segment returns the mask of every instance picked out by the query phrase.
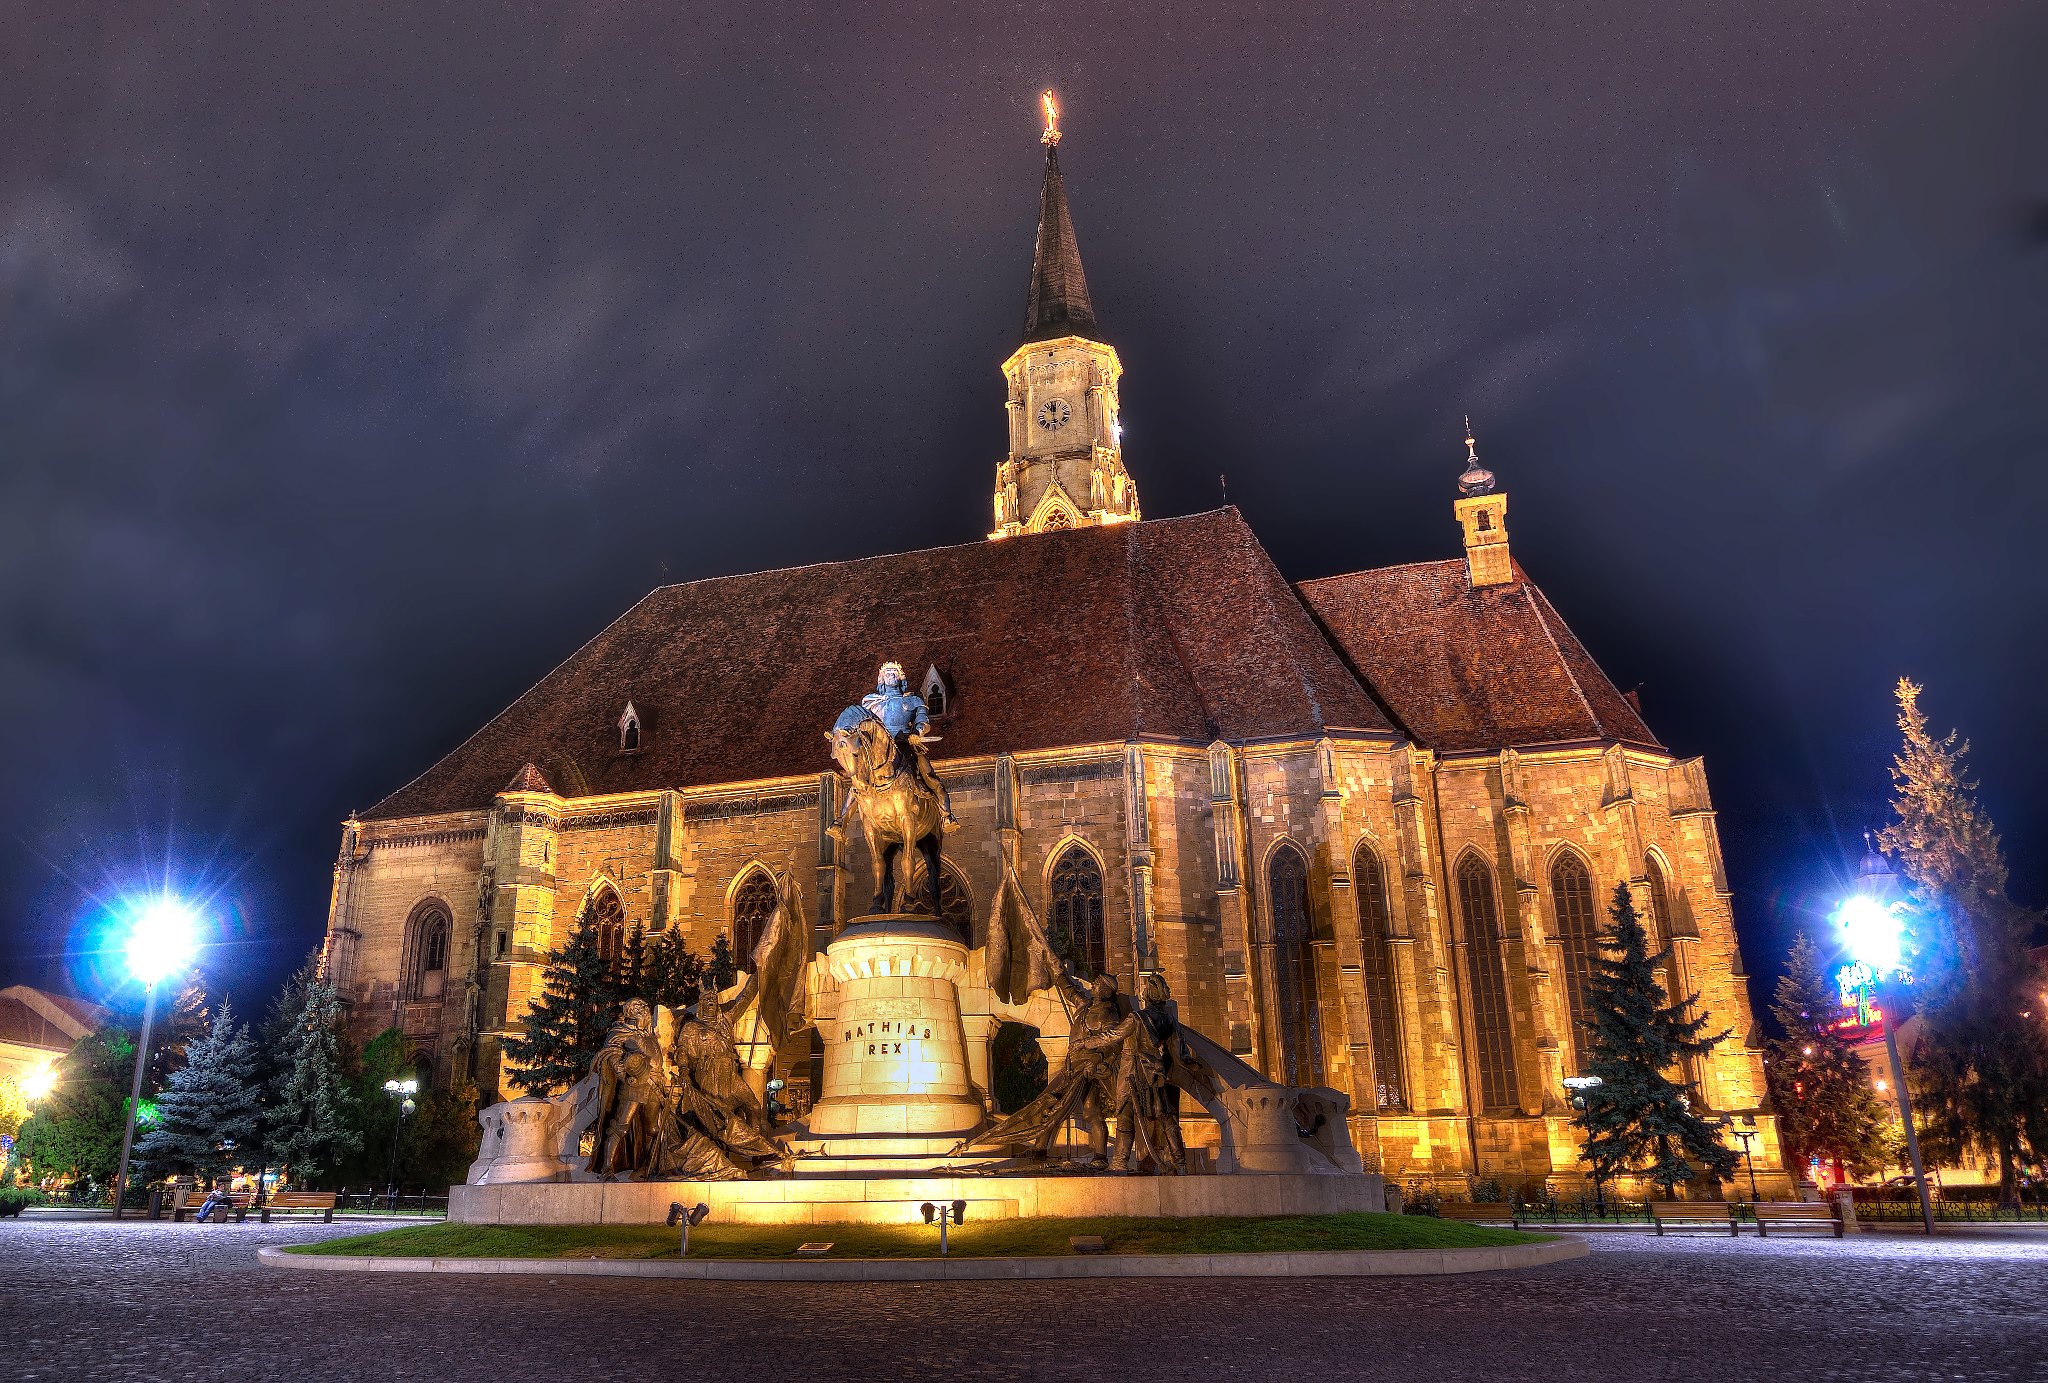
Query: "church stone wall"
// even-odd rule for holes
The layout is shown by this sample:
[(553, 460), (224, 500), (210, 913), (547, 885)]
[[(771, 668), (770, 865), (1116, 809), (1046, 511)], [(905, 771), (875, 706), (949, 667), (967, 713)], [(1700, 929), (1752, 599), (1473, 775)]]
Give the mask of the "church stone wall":
[[(477, 912), (477, 884), (486, 833), (484, 813), (462, 813), (354, 827), (338, 864), (333, 916), (324, 950), (330, 974), (350, 1008), (350, 1036), (360, 1043), (395, 1025), (406, 1033), (413, 1055), (424, 1055), (433, 1063), (437, 1080), (448, 1076), (449, 1036), (460, 1031), (466, 999), (464, 980), (474, 964)], [(440, 995), (416, 1000), (405, 992), (409, 923), (430, 903), (444, 907), (451, 920), (448, 961)]]
[[(1651, 910), (1643, 860), (1654, 854), (1665, 870), (1680, 986), (1697, 991), (1711, 1027), (1734, 1035), (1693, 1073), (1713, 1110), (1755, 1110), (1763, 1089), (1747, 992), (1703, 773), (1697, 763), (1604, 745), (1442, 758), (1404, 743), (1344, 738), (1246, 746), (1112, 745), (998, 762), (941, 763), (962, 828), (945, 836), (945, 860), (963, 879), (983, 932), (1002, 870), (997, 774), (1014, 771), (1017, 874), (1041, 918), (1050, 914), (1050, 866), (1069, 841), (1081, 841), (1103, 868), (1106, 956), (1127, 990), (1151, 964), (1164, 972), (1188, 1020), (1272, 1075), (1279, 1073), (1279, 1002), (1268, 869), (1275, 850), (1291, 843), (1309, 863), (1313, 964), (1325, 1082), (1352, 1096), (1354, 1141), (1390, 1177), (1463, 1194), (1472, 1177), (1576, 1188), (1582, 1181), (1560, 1080), (1580, 1065), (1568, 1010), (1549, 869), (1559, 850), (1576, 850), (1590, 866), (1602, 919), (1616, 882), (1629, 884), (1646, 919)], [(396, 1022), (444, 1081), (464, 1073), (465, 983), (477, 958), (479, 877), (490, 886), (475, 1077), (488, 1090), (499, 1083), (498, 1047), (533, 999), (547, 950), (560, 944), (598, 881), (617, 888), (630, 926), (678, 927), (699, 954), (730, 927), (728, 896), (752, 866), (793, 873), (813, 923), (866, 913), (873, 873), (861, 831), (851, 823), (834, 868), (821, 814), (838, 801), (836, 781), (822, 778), (600, 799), (509, 793), (491, 811), (350, 826), (340, 863), (327, 952), (361, 1041)], [(1511, 1108), (1475, 1109), (1469, 952), (1455, 872), (1466, 852), (1477, 853), (1494, 875), (1518, 1079)], [(1372, 846), (1385, 875), (1404, 1107), (1379, 1110), (1354, 861), (1361, 841)], [(408, 921), (428, 898), (444, 904), (454, 922), (446, 990), (435, 1002), (401, 1000)], [(1775, 1130), (1766, 1116), (1758, 1168), (1777, 1165)], [(1151, 955), (1137, 950), (1141, 882)]]

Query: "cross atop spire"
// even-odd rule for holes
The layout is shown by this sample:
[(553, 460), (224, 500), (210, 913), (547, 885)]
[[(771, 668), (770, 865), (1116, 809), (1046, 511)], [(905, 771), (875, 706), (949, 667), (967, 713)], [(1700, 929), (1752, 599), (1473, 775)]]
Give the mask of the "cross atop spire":
[(1059, 141), (1058, 108), (1051, 91), (1043, 94), (1047, 124), (1042, 140), (1048, 148), (1031, 284), (1024, 331), (1025, 343), (1067, 336), (1092, 336), (1097, 325), (1080, 258), (1057, 159)]

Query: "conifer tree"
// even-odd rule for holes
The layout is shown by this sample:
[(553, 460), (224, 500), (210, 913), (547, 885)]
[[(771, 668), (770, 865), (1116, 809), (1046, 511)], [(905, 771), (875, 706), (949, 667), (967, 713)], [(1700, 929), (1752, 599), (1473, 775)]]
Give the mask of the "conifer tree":
[(1668, 952), (1649, 955), (1647, 937), (1626, 884), (1618, 885), (1610, 912), (1612, 925), (1598, 937), (1603, 951), (1595, 959), (1586, 989), (1590, 1036), (1585, 1072), (1602, 1079), (1575, 1120), (1587, 1131), (1580, 1152), (1601, 1182), (1638, 1170), (1670, 1197), (1675, 1187), (1691, 1178), (1696, 1167), (1723, 1181), (1733, 1177), (1737, 1163), (1735, 1153), (1723, 1144), (1715, 1127), (1692, 1111), (1686, 1089), (1670, 1075), (1684, 1056), (1705, 1056), (1726, 1034), (1702, 1038), (1706, 1018), (1685, 1016), (1695, 1001), (1668, 1002), (1655, 974), (1669, 959)]
[(1955, 1162), (1966, 1145), (1988, 1150), (1998, 1158), (2002, 1205), (2017, 1207), (2019, 1166), (2026, 1156), (2048, 1157), (2048, 1032), (2039, 1020), (2038, 977), (2032, 974), (2027, 945), (2033, 920), (2009, 900), (2000, 839), (1964, 762), (1970, 747), (1953, 732), (1936, 739), (1917, 703), (1923, 688), (1903, 677), (1895, 688), (1902, 744), (1892, 767), (1894, 821), (1878, 835), (1881, 847), (1896, 859), (1911, 888), (1913, 997), (1922, 1022), (1910, 1050), (1914, 1101), (1925, 1149), (1937, 1160)]
[(1823, 973), (1819, 951), (1810, 938), (1801, 933), (1788, 955), (1786, 972), (1777, 985), (1771, 1009), (1786, 1035), (1767, 1044), (1767, 1076), (1782, 1140), (1795, 1166), (1804, 1168), (1812, 1158), (1840, 1162), (1852, 1176), (1862, 1176), (1888, 1163), (1887, 1112), (1871, 1087), (1866, 1063), (1829, 1023), (1842, 1011)]
[(301, 1184), (335, 1173), (346, 1159), (361, 1149), (362, 1138), (352, 1097), (344, 1081), (341, 1048), (341, 1002), (335, 990), (321, 974), (315, 957), (292, 978), (280, 1000), (282, 1022), (272, 1036), (273, 1102), (265, 1117), (268, 1158), (286, 1168), (292, 1179)]
[(157, 1101), (158, 1121), (134, 1147), (138, 1161), (155, 1172), (189, 1172), (211, 1181), (239, 1164), (252, 1163), (260, 1155), (261, 1109), (256, 1050), (245, 1028), (234, 1023), (231, 1007), (223, 1002), (210, 1030), (188, 1046), (184, 1065), (172, 1075)]
[(736, 956), (730, 938), (721, 932), (713, 941), (705, 968), (705, 979), (718, 990), (730, 988), (737, 980), (741, 962)]
[(646, 945), (637, 994), (649, 1004), (680, 1011), (696, 998), (702, 977), (703, 960), (687, 948), (680, 928), (671, 927)]
[(522, 1035), (505, 1040), (504, 1053), (517, 1068), (510, 1074), (510, 1082), (529, 1094), (549, 1094), (574, 1084), (587, 1074), (615, 1016), (621, 996), (601, 951), (595, 922), (586, 909), (561, 947), (549, 954), (539, 999), (529, 1008), (522, 1025)]

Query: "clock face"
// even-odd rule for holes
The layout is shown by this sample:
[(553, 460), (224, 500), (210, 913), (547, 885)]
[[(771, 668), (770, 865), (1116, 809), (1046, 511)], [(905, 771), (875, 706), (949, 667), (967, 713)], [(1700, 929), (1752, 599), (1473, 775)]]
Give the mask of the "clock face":
[(1057, 431), (1068, 423), (1071, 417), (1071, 409), (1065, 400), (1058, 398), (1051, 398), (1041, 404), (1037, 412), (1037, 422), (1040, 427), (1049, 432)]

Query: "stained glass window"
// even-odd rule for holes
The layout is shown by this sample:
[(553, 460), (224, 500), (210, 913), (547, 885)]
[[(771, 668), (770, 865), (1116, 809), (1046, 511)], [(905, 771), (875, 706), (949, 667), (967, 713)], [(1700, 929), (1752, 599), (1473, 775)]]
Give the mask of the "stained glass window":
[(1354, 859), (1353, 879), (1360, 920), (1363, 977), (1365, 986), (1378, 1108), (1397, 1111), (1407, 1108), (1402, 1075), (1401, 1026), (1398, 992), (1392, 956), (1389, 899), (1385, 871), (1378, 856), (1369, 845), (1361, 844)]
[(1512, 1022), (1502, 950), (1502, 937), (1492, 872), (1477, 855), (1468, 854), (1458, 867), (1457, 884), (1467, 943), (1467, 961), (1482, 1110), (1511, 1110), (1519, 1102)]
[(1300, 852), (1289, 844), (1275, 852), (1268, 869), (1268, 892), (1271, 911), (1276, 984), (1281, 1012), (1274, 1017), (1280, 1037), (1282, 1074), (1289, 1085), (1314, 1086), (1323, 1082), (1319, 999), (1314, 955), (1310, 943), (1311, 927), (1307, 864)]

